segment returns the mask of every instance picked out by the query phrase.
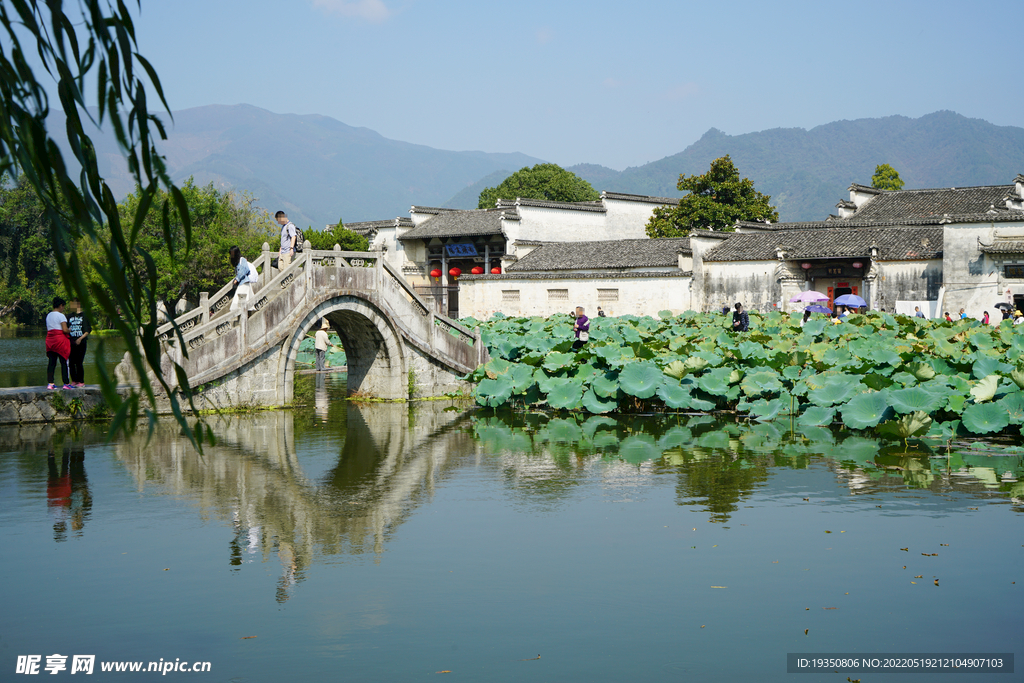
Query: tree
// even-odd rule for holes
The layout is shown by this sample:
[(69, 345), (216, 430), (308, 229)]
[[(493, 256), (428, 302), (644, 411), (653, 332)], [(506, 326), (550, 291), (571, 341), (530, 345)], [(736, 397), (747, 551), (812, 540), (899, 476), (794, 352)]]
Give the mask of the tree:
[(368, 251), (369, 243), (367, 238), (345, 228), (340, 218), (338, 223), (328, 230), (316, 231), (310, 230), (305, 233), (305, 237), (311, 243), (311, 248), (321, 250), (331, 250), (337, 244), (341, 246), (342, 251)]
[(876, 166), (874, 174), (872, 177), (872, 187), (877, 189), (898, 191), (902, 189), (905, 183), (900, 177), (898, 172), (894, 168), (888, 164), (881, 164)]
[[(160, 368), (161, 344), (157, 336), (156, 265), (138, 242), (141, 223), (154, 206), (160, 213), (164, 237), (173, 258), (178, 253), (171, 232), (171, 216), (178, 214), (186, 252), (192, 241), (189, 213), (182, 194), (170, 180), (163, 158), (157, 153), (156, 140), (167, 138), (161, 120), (150, 112), (150, 93), (155, 92), (164, 110), (171, 115), (157, 73), (138, 50), (133, 21), (122, 1), (115, 6), (101, 0), (77, 0), (78, 17), (67, 16), (63, 0), (4, 0), (0, 5), (0, 24), (6, 34), (0, 42), (0, 174), (21, 172), (43, 205), (48, 228), (47, 240), (61, 281), (69, 295), (80, 299), (88, 315), (114, 319), (141, 383), (125, 400), (118, 394), (114, 379), (101, 372), (101, 386), (105, 400), (115, 410), (110, 432), (133, 427), (142, 408), (152, 424), (156, 412), (140, 403), (142, 395), (155, 406), (155, 386), (161, 387), (186, 434), (198, 448), (205, 428), (198, 421), (193, 432), (181, 411), (175, 392)], [(123, 220), (112, 193), (99, 171), (94, 146), (84, 129), (83, 118), (112, 130), (140, 192), (137, 213)], [(50, 95), (26, 56), (33, 50), (47, 79), (54, 80), (65, 123), (59, 134), (65, 137), (74, 159), (65, 160), (47, 125), (50, 109)], [(93, 243), (97, 257), (86, 265), (71, 244)], [(191, 402), (191, 393), (185, 372), (176, 367), (177, 386)], [(87, 110), (83, 88), (87, 85), (96, 96), (96, 115)], [(87, 265), (98, 279), (90, 283), (85, 280)]]
[(597, 201), (601, 197), (588, 182), (555, 164), (545, 163), (523, 168), (511, 175), (496, 187), (484, 189), (479, 195), (478, 208), (493, 208), (498, 199), (513, 201), (517, 198), (524, 198), (563, 202)]
[(655, 209), (646, 227), (647, 235), (653, 238), (687, 236), (694, 229), (732, 231), (737, 221), (778, 222), (778, 211), (769, 202), (771, 197), (755, 190), (753, 182), (746, 178), (741, 178), (729, 155), (713, 160), (707, 174), (688, 176), (681, 174), (676, 188), (690, 192), (677, 205), (661, 206)]
[[(158, 299), (167, 303), (167, 309), (172, 311), (179, 298), (197, 303), (201, 291), (215, 292), (235, 275), (228, 259), (228, 251), (231, 246), (239, 246), (242, 254), (250, 261), (260, 255), (263, 242), (275, 243), (279, 230), (267, 212), (254, 206), (254, 201), (250, 196), (233, 192), (219, 192), (212, 183), (199, 188), (190, 177), (180, 188), (191, 224), (192, 244), (190, 249), (186, 249), (184, 226), (177, 213), (170, 217), (170, 243), (166, 242), (161, 212), (153, 206), (142, 220), (138, 232), (137, 244), (155, 263), (157, 276), (154, 289)], [(141, 195), (139, 187), (118, 206), (123, 221), (136, 217), (140, 209)], [(165, 191), (159, 190), (155, 196), (157, 206), (164, 199)], [(105, 225), (99, 234), (106, 236)]]

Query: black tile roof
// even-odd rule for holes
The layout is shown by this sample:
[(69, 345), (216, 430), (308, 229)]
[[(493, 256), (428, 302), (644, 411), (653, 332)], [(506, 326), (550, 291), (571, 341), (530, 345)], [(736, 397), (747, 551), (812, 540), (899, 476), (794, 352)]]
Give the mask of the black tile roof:
[(1024, 254), (1024, 241), (999, 240), (990, 245), (981, 244), (980, 249), (982, 253), (993, 254)]
[(607, 191), (603, 191), (601, 194), (602, 199), (609, 199), (621, 201), (627, 201), (660, 205), (678, 205), (679, 199), (623, 193)]
[[(411, 227), (413, 224), (410, 218), (406, 217), (397, 217), (392, 219), (372, 221), (356, 222), (344, 224), (345, 228), (364, 236), (374, 233), (380, 229), (394, 227)], [(331, 224), (327, 226), (329, 229), (334, 228), (336, 224)]]
[(498, 199), (496, 203), (496, 208), (509, 210), (521, 206), (585, 211), (605, 213), (607, 209), (601, 201), (591, 202), (560, 202), (532, 199), (518, 198), (513, 201)]
[(1005, 209), (1005, 199), (1011, 194), (1015, 194), (1015, 187), (1010, 185), (956, 188), (889, 191), (882, 192), (865, 203), (847, 220), (860, 222), (869, 221), (892, 221), (938, 217), (945, 215), (970, 214), (986, 212), (991, 208)]
[(444, 210), (399, 237), (403, 241), (410, 240), (465, 236), (502, 234), (501, 222), (503, 217), (508, 218), (511, 212), (507, 210), (486, 209), (482, 210)]
[(568, 280), (600, 280), (677, 277), (692, 277), (692, 271), (677, 270), (651, 271), (602, 272), (592, 273), (566, 272), (509, 272), (496, 275), (490, 274), (473, 275), (469, 274), (460, 275), (459, 280), (497, 280), (516, 281), (555, 280), (559, 281)]
[(678, 253), (690, 253), (689, 238), (659, 238), (577, 242), (547, 243), (535, 249), (507, 268), (508, 273), (518, 272), (553, 271), (589, 269), (615, 269), (645, 267), (678, 268)]
[(943, 247), (943, 228), (932, 227), (891, 229), (887, 228), (831, 228), (812, 230), (772, 231), (732, 234), (727, 241), (705, 253), (703, 260), (709, 262), (754, 261), (777, 260), (777, 250), (781, 249), (789, 260), (832, 258), (870, 258), (872, 245), (878, 247), (878, 261), (925, 260), (941, 258)]

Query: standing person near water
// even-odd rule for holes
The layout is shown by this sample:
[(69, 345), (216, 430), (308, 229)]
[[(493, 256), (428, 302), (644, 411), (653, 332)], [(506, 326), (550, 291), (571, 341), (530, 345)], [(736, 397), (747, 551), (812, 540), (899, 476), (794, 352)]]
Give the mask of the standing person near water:
[(575, 350), (583, 347), (589, 340), (589, 320), (584, 311), (583, 307), (580, 306), (575, 309), (575, 316), (574, 330), (576, 339), (571, 347)]
[(76, 298), (70, 302), (72, 313), (67, 319), (70, 341), (69, 367), (71, 384), (77, 387), (84, 387), (84, 360), (87, 350), (87, 338), (91, 332), (91, 326), (83, 313), (81, 304)]
[(70, 354), (70, 344), (68, 323), (64, 311), (66, 302), (60, 297), (53, 297), (53, 309), (46, 317), (47, 334), (46, 339), (46, 354), (48, 358), (47, 377), (48, 384), (47, 389), (58, 389), (54, 383), (54, 374), (56, 363), (60, 360), (63, 383), (63, 389), (71, 389), (75, 388), (70, 382), (69, 377), (68, 358)]

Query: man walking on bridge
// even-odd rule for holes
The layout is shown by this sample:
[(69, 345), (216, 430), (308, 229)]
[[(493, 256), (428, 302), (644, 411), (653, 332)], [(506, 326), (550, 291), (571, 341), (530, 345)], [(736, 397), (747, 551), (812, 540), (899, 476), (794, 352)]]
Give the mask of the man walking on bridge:
[(295, 251), (297, 235), (297, 230), (294, 224), (290, 222), (285, 212), (278, 210), (275, 215), (277, 222), (282, 226), (280, 251), (278, 268), (283, 271), (289, 264)]

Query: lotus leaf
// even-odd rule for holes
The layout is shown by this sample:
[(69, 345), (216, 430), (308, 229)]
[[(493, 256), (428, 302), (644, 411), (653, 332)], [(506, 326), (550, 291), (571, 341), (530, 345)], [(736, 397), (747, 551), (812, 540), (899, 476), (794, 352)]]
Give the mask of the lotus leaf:
[(758, 359), (765, 359), (768, 355), (763, 346), (760, 344), (750, 341), (743, 341), (738, 346), (739, 355), (743, 360)]
[(582, 384), (575, 382), (567, 381), (563, 384), (556, 385), (547, 395), (546, 398), (547, 403), (553, 408), (574, 410), (579, 408), (582, 398)]
[(663, 384), (658, 388), (657, 393), (658, 397), (664, 402), (667, 407), (674, 409), (684, 409), (690, 406), (691, 395), (688, 389), (678, 384)]
[(511, 372), (513, 364), (508, 361), (501, 358), (496, 358), (489, 361), (485, 366), (485, 371), (488, 378), (493, 380), (494, 379), (501, 375), (506, 375)]
[(829, 321), (822, 319), (812, 319), (805, 323), (802, 329), (805, 336), (816, 336), (822, 333)]
[(740, 385), (743, 392), (748, 396), (758, 396), (764, 394), (771, 394), (778, 393), (784, 388), (777, 373), (771, 370), (762, 370), (755, 372), (748, 372), (744, 377)]
[(778, 416), (783, 407), (784, 403), (781, 399), (776, 398), (769, 401), (762, 399), (754, 402), (750, 404), (750, 414), (761, 420), (773, 420)]
[(877, 430), (880, 434), (887, 435), (902, 439), (907, 439), (910, 437), (923, 434), (927, 432), (933, 421), (925, 411), (917, 411), (904, 415), (896, 420), (890, 421), (880, 425)]
[(782, 372), (783, 376), (790, 380), (796, 380), (802, 377), (806, 377), (813, 373), (813, 371), (802, 367), (798, 365), (789, 365), (784, 368)]
[(689, 371), (685, 364), (682, 361), (676, 360), (668, 364), (663, 370), (664, 374), (675, 379), (682, 379)]
[(1024, 389), (1024, 366), (1019, 366), (1011, 371), (1011, 377), (1015, 384), (1016, 383), (1018, 387)]
[(607, 397), (599, 396), (592, 386), (584, 392), (582, 400), (582, 407), (589, 412), (595, 414), (600, 414), (615, 411), (618, 407), (618, 400), (616, 396)]
[(896, 372), (890, 377), (894, 382), (906, 386), (913, 386), (917, 384), (917, 378), (912, 374), (904, 372)]
[(878, 373), (869, 373), (863, 377), (862, 382), (865, 386), (875, 390), (879, 390), (886, 389), (894, 385), (894, 381)]
[(551, 443), (574, 443), (579, 441), (583, 436), (583, 432), (579, 425), (573, 420), (560, 418), (553, 418), (548, 421), (543, 430), (538, 430), (537, 435), (537, 439)]
[(497, 407), (507, 402), (513, 393), (512, 382), (505, 378), (499, 379), (492, 379), (488, 378), (482, 380), (477, 386), (475, 394), (477, 402), (481, 405), (492, 407)]
[(976, 379), (981, 379), (989, 375), (996, 374), (1006, 375), (1012, 372), (1013, 367), (1007, 364), (999, 362), (998, 360), (989, 356), (982, 355), (974, 363), (972, 369), (972, 376)]
[(663, 319), (667, 320), (673, 317), (673, 313), (669, 310), (663, 310), (658, 312), (658, 316)]
[(897, 366), (903, 363), (901, 356), (890, 349), (876, 348), (868, 355), (868, 359), (877, 365), (886, 365)]
[(935, 377), (936, 371), (932, 366), (926, 363), (915, 363), (909, 367), (910, 373), (919, 381), (924, 381)]
[(807, 396), (810, 401), (815, 404), (821, 406), (831, 406), (847, 402), (865, 387), (858, 381), (854, 380), (850, 380), (844, 383), (829, 383), (820, 388), (808, 391)]
[(974, 398), (975, 403), (982, 403), (991, 400), (995, 395), (998, 389), (1000, 377), (994, 374), (991, 374), (980, 380), (971, 388), (970, 393)]
[(695, 396), (691, 396), (690, 405), (691, 410), (706, 412), (713, 410), (715, 407), (715, 403)]
[(727, 432), (720, 430), (716, 430), (702, 433), (697, 440), (697, 444), (700, 448), (719, 450), (730, 448), (730, 438)]
[(930, 413), (944, 406), (947, 400), (947, 394), (930, 391), (920, 386), (890, 391), (888, 395), (890, 403), (897, 413), (905, 414), (921, 411)]
[(854, 361), (852, 354), (848, 350), (844, 349), (831, 348), (822, 356), (822, 362), (830, 367), (837, 368), (843, 367), (850, 364)]
[(546, 356), (542, 365), (546, 370), (553, 371), (572, 366), (575, 360), (575, 355), (571, 353), (564, 353), (555, 351), (550, 353)]
[(1011, 424), (1024, 424), (1024, 392), (1019, 391), (1007, 395), (998, 401), (996, 404), (1001, 406), (1007, 413)]
[(841, 408), (842, 419), (845, 424), (853, 428), (862, 429), (873, 427), (882, 421), (893, 415), (893, 410), (889, 403), (889, 394), (885, 391), (860, 394), (856, 396)]
[(800, 416), (797, 421), (802, 427), (811, 426), (819, 426), (831, 424), (834, 420), (835, 412), (834, 408), (815, 406), (808, 406)]
[(542, 370), (536, 370), (534, 376), (541, 392), (547, 394), (553, 391), (557, 387), (569, 383), (569, 379), (563, 376), (557, 376), (553, 377), (548, 375)]
[(962, 415), (962, 424), (974, 434), (983, 434), (1001, 431), (1010, 424), (1010, 418), (1004, 406), (997, 403), (986, 403), (966, 406)]
[(643, 399), (653, 396), (662, 382), (664, 376), (659, 368), (655, 364), (648, 361), (643, 361), (628, 365), (621, 372), (618, 378), (620, 388), (627, 394)]
[(725, 396), (729, 393), (730, 385), (734, 372), (731, 368), (725, 367), (708, 371), (698, 379), (697, 384), (704, 391), (713, 396)]

